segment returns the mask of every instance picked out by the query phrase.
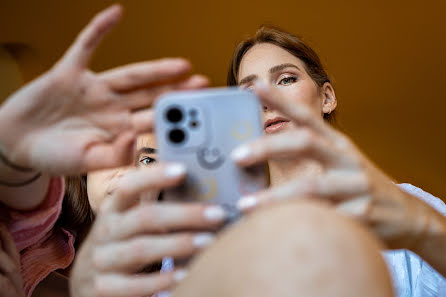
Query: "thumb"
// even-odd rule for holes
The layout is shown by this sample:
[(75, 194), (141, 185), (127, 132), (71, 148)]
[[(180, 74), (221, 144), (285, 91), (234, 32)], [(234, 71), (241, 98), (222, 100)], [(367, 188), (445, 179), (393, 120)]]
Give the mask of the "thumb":
[(136, 133), (128, 131), (130, 132), (124, 132), (115, 138), (113, 142), (109, 143), (97, 143), (94, 145), (90, 146), (84, 154), (83, 167), (82, 165), (83, 172), (87, 172), (102, 169), (118, 167), (129, 165), (133, 161), (136, 137)]

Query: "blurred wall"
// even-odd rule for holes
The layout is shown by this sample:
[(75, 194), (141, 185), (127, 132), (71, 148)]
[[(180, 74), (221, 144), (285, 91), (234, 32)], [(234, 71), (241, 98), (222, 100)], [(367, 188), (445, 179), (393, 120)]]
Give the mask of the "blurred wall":
[[(204, 1), (165, 1), (129, 0), (121, 2), (127, 11), (121, 23), (103, 42), (91, 64), (93, 70), (99, 71), (125, 63), (165, 56), (185, 56), (194, 63), (196, 72), (207, 74), (217, 86), (225, 84), (226, 70), (232, 51), (237, 42), (251, 34), (263, 23), (273, 24), (302, 36), (317, 50), (333, 79), (339, 101), (338, 118), (346, 133), (350, 135), (371, 159), (398, 181), (411, 183), (446, 199), (446, 148), (444, 114), (446, 107), (445, 83), (446, 49), (443, 15), (446, 10), (446, 1), (369, 0), (317, 1)], [(109, 1), (67, 0), (43, 0), (39, 1), (0, 1), (0, 43), (25, 44), (34, 53), (18, 59), (24, 79), (29, 80), (51, 65), (60, 57), (79, 31), (95, 13), (113, 2)]]
[(11, 54), (4, 46), (0, 45), (0, 102), (1, 102), (14, 91), (22, 85), (23, 81), (22, 76), (20, 72), (19, 65)]

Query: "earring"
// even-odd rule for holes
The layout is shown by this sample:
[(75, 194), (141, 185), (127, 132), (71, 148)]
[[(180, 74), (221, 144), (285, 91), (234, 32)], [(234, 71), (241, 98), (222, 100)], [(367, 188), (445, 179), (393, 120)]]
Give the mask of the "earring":
[(328, 112), (326, 113), (329, 114), (333, 111), (332, 110), (331, 107), (330, 107)]

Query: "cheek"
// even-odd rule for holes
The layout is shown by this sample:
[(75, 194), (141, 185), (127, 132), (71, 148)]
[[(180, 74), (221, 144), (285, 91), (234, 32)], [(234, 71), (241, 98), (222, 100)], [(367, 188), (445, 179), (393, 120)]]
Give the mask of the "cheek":
[(322, 99), (319, 92), (317, 86), (313, 83), (305, 82), (300, 84), (298, 83), (291, 86), (287, 87), (280, 88), (281, 93), (288, 98), (291, 98), (298, 103), (303, 104), (307, 106), (312, 109), (315, 113), (320, 114), (321, 110), (321, 103)]

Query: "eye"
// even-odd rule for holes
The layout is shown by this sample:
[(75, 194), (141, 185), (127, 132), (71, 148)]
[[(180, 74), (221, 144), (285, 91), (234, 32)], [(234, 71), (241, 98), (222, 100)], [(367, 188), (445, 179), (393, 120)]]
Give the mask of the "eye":
[(139, 159), (139, 163), (146, 166), (152, 163), (156, 162), (157, 161), (153, 158), (146, 156), (148, 157), (145, 157), (140, 160)]
[(289, 77), (285, 77), (281, 79), (278, 83), (280, 85), (289, 85), (296, 82), (297, 81), (297, 77), (295, 76), (287, 76)]

